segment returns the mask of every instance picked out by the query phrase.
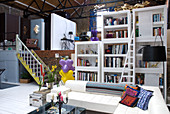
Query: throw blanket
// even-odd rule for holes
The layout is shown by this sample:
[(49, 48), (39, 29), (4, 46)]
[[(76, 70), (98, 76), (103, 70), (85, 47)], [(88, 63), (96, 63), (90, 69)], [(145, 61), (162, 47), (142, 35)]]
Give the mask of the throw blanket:
[[(86, 91), (89, 92), (99, 93), (108, 94), (118, 95), (122, 95), (122, 93), (124, 90), (125, 84), (120, 84), (108, 83), (104, 83), (92, 82), (88, 82), (86, 86)], [(134, 86), (133, 84), (132, 86)]]

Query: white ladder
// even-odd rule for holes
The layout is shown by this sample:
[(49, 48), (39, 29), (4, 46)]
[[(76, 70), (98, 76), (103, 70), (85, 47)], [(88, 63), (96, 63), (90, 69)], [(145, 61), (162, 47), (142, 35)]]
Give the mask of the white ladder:
[(121, 75), (121, 77), (119, 81), (119, 83), (130, 84), (135, 84), (135, 41), (134, 34), (133, 32), (135, 31), (131, 30), (133, 31), (130, 37), (128, 44), (128, 49), (125, 60)]

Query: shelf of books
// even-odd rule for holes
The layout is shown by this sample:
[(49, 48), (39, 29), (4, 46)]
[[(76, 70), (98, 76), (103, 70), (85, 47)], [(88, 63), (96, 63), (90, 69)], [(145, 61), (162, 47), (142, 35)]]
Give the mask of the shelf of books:
[(78, 80), (91, 81), (95, 81), (100, 82), (100, 42), (98, 41), (87, 41), (83, 42), (76, 42), (75, 45), (75, 79)]
[(117, 41), (126, 39), (127, 40), (129, 34), (130, 36), (131, 28), (131, 16), (130, 11), (126, 10), (128, 11), (109, 12), (106, 13), (106, 12), (102, 14), (102, 19), (103, 21), (102, 26), (103, 28), (101, 33), (102, 37), (102, 41), (107, 41), (107, 40), (111, 41), (116, 39)]
[[(167, 81), (167, 75), (166, 77), (167, 71), (167, 65), (165, 61), (164, 68), (164, 75), (159, 77), (159, 75), (162, 75), (163, 73), (163, 63), (161, 62), (146, 62), (142, 61), (142, 48), (146, 46), (162, 46), (161, 42), (161, 38), (162, 38), (164, 47), (167, 47), (167, 10), (166, 5), (160, 5), (162, 6), (147, 7), (145, 8), (133, 9), (133, 31), (136, 41), (136, 49), (135, 47), (136, 53), (136, 66), (135, 70), (136, 74), (136, 81), (138, 85), (140, 81), (138, 81), (143, 78), (141, 78), (139, 79), (139, 75), (143, 76), (144, 78), (146, 74), (157, 76), (157, 79), (159, 79), (158, 83), (159, 81), (160, 88), (164, 88), (164, 98), (166, 99), (167, 92), (166, 87), (167, 89), (166, 79)], [(146, 83), (142, 81), (142, 85)], [(167, 49), (166, 52), (167, 54)]]
[[(103, 28), (101, 32), (102, 38), (102, 78), (102, 82), (113, 83), (119, 83), (120, 78), (124, 63), (127, 55), (129, 38), (130, 38), (131, 28), (131, 15), (130, 11), (126, 10), (127, 11), (109, 12), (104, 12), (102, 15), (103, 24), (102, 25)], [(128, 72), (128, 68), (125, 68), (125, 72)]]

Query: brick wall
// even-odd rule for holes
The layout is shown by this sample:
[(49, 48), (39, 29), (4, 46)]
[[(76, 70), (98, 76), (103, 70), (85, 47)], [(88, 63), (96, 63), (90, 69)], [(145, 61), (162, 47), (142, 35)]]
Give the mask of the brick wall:
[(59, 53), (59, 56), (69, 56), (69, 58), (71, 58), (71, 54), (76, 52), (73, 50), (43, 50), (45, 51), (39, 50), (35, 50), (35, 51), (39, 57), (43, 60), (45, 64), (51, 68), (52, 65), (56, 65), (60, 67), (59, 62), (60, 59), (56, 59), (55, 56), (56, 53)]

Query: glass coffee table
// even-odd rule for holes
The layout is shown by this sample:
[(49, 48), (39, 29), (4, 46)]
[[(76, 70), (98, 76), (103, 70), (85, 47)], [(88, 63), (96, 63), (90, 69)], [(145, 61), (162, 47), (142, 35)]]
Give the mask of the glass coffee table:
[[(59, 114), (58, 111), (58, 105), (52, 106), (52, 103), (50, 102), (51, 103), (47, 103), (40, 107), (29, 113), (27, 114)], [(86, 109), (85, 108), (77, 107), (69, 105), (67, 105), (63, 104), (62, 107), (61, 111), (62, 109), (62, 114), (85, 114), (86, 113)]]

